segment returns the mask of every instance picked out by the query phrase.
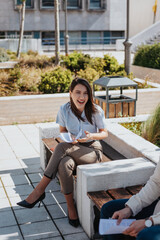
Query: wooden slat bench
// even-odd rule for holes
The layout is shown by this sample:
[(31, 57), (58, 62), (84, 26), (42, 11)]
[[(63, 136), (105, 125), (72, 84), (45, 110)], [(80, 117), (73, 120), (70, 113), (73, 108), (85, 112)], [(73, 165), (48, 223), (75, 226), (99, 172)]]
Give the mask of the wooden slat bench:
[[(102, 146), (103, 150), (103, 154), (102, 159), (103, 162), (111, 161), (112, 160), (125, 159), (125, 157), (110, 146), (106, 143), (103, 141), (101, 141)], [(57, 137), (58, 138), (46, 138), (42, 139), (44, 145), (46, 150), (46, 154), (47, 164), (49, 160), (51, 156), (51, 155), (53, 152), (58, 143), (63, 142), (63, 140), (61, 140), (61, 139)]]
[(88, 192), (87, 194), (90, 199), (91, 199), (94, 204), (94, 212), (95, 216), (94, 220), (94, 224), (95, 238), (97, 238), (98, 234), (98, 230), (100, 215), (100, 211), (103, 205), (104, 204), (112, 200), (117, 199), (127, 199), (131, 197), (133, 195), (139, 192), (142, 187), (142, 185), (135, 185), (137, 186), (125, 187), (127, 188), (110, 189), (106, 191)]

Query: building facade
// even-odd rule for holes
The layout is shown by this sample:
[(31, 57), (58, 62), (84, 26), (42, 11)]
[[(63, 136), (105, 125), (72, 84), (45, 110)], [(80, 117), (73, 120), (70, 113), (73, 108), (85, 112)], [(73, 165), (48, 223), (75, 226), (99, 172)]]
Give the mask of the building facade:
[[(67, 19), (68, 25), (69, 45), (86, 45), (99, 44), (97, 45), (106, 44), (106, 45), (115, 44), (116, 38), (124, 38), (126, 23), (126, 0), (67, 0)], [(54, 45), (55, 30), (54, 11), (54, 0), (26, 0), (26, 9), (24, 29), (24, 38), (41, 39), (42, 46), (47, 46)], [(0, 39), (16, 39), (19, 35), (21, 12), (20, 8), (21, 0), (0, 0)], [(60, 40), (61, 45), (64, 45), (65, 29), (65, 0), (59, 0)]]

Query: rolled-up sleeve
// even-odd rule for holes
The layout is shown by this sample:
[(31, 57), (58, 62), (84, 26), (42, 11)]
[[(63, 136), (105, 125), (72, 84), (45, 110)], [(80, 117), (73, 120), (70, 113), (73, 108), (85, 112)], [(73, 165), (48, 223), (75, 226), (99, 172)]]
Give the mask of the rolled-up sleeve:
[(64, 106), (62, 105), (59, 110), (56, 118), (56, 124), (57, 122), (60, 126), (65, 127), (66, 127), (65, 119), (64, 112)]
[(95, 123), (98, 129), (103, 129), (107, 127), (106, 124), (105, 119), (104, 112), (98, 105), (97, 108), (97, 112), (95, 114)]

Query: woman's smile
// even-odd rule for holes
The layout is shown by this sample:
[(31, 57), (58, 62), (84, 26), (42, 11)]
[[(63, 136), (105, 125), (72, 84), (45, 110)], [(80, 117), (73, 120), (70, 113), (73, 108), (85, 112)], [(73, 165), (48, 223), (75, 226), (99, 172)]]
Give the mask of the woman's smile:
[(73, 90), (74, 91), (70, 91), (70, 95), (75, 105), (79, 111), (83, 112), (83, 111), (88, 100), (88, 94), (87, 89), (84, 85), (78, 84), (77, 84)]

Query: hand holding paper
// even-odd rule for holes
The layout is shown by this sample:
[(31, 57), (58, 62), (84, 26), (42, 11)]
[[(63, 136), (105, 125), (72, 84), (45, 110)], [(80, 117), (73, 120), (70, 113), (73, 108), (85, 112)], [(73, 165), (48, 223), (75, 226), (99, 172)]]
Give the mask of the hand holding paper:
[(115, 234), (119, 234), (121, 233), (129, 227), (132, 222), (136, 220), (137, 219), (123, 219), (119, 225), (117, 225), (117, 219), (100, 219), (99, 227), (99, 231), (100, 235)]
[(74, 139), (72, 137), (71, 133), (67, 132), (60, 133), (59, 137), (64, 141), (70, 143), (71, 143), (80, 138), (82, 134), (82, 130), (80, 130), (80, 131)]

